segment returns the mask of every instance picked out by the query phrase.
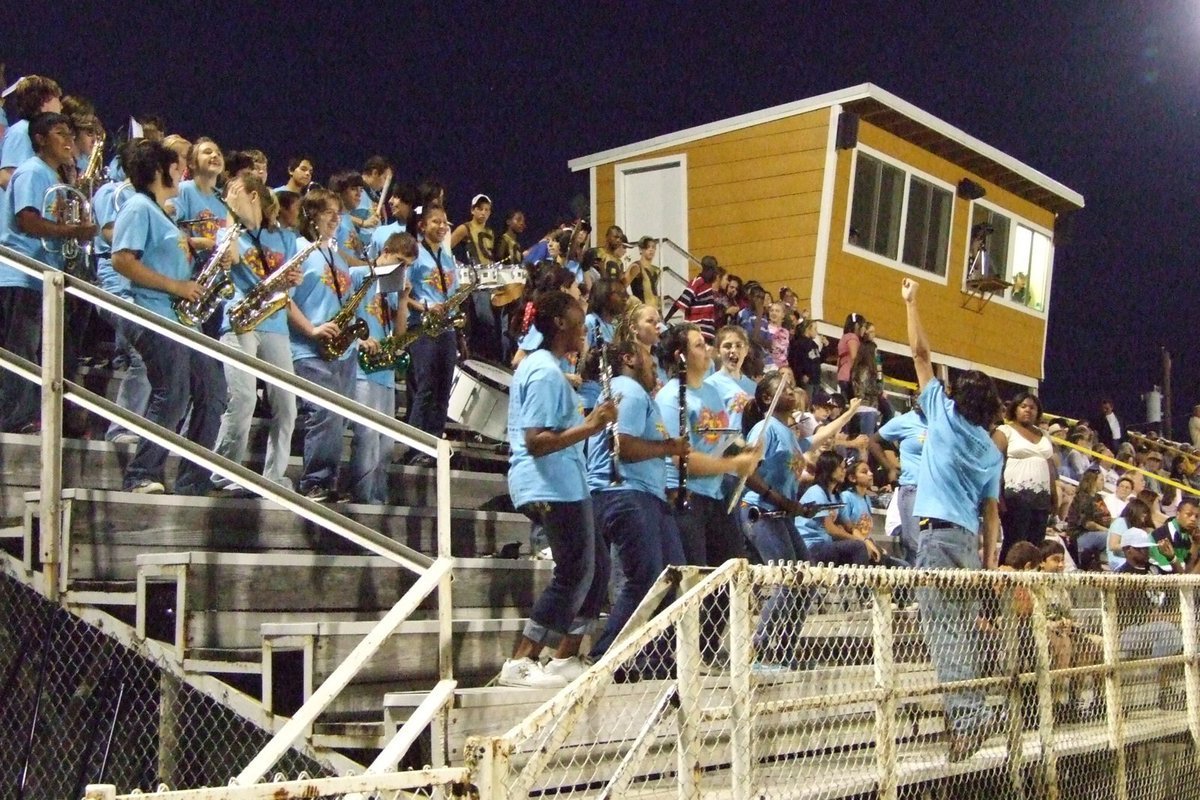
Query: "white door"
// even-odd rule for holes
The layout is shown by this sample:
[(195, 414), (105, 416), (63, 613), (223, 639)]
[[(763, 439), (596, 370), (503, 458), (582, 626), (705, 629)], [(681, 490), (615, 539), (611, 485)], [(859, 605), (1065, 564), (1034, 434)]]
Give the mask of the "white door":
[[(688, 249), (686, 155), (671, 156), (615, 165), (615, 221), (634, 245), (627, 252), (628, 261), (638, 259), (636, 241), (645, 236), (669, 240), (684, 250)], [(659, 288), (668, 299), (678, 297), (690, 276), (688, 259), (671, 246), (660, 244), (655, 262), (666, 267)]]

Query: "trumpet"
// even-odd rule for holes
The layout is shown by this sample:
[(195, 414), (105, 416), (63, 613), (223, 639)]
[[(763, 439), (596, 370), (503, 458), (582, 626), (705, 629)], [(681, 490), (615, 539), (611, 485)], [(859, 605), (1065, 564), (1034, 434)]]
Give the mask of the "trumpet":
[(287, 273), (304, 262), (315, 250), (322, 246), (335, 247), (334, 238), (312, 242), (250, 289), (243, 298), (229, 308), (229, 319), (232, 330), (238, 334), (248, 333), (289, 302)]
[(202, 286), (202, 295), (195, 301), (178, 298), (173, 301), (172, 305), (180, 322), (187, 326), (195, 326), (203, 324), (215, 313), (221, 302), (234, 296), (234, 286), (229, 276), (229, 272), (221, 262), (245, 229), (242, 225), (235, 223), (213, 251), (194, 280)]
[[(58, 183), (49, 187), (44, 194), (41, 211), (42, 217), (64, 225), (84, 225), (95, 223), (90, 200), (77, 188), (65, 183)], [(67, 237), (46, 237), (41, 240), (44, 250), (53, 255), (60, 255), (67, 265), (85, 262), (90, 255), (92, 244), (91, 240), (83, 240)]]

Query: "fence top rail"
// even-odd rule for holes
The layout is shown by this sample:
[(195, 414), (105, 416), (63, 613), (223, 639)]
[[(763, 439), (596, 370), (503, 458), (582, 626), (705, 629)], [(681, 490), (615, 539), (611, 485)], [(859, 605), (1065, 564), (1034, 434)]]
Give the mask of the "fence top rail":
[(748, 566), (751, 579), (757, 584), (782, 584), (831, 586), (838, 585), (873, 587), (928, 586), (940, 588), (977, 588), (986, 586), (1000, 588), (1011, 586), (1033, 587), (1041, 585), (1059, 588), (1087, 588), (1100, 590), (1185, 588), (1200, 589), (1200, 574), (1137, 575), (1075, 571), (1067, 573), (1051, 573), (990, 570), (908, 569), (851, 566), (839, 567), (807, 564), (803, 561)]
[(437, 437), (376, 411), (305, 379), (280, 369), (202, 334), (140, 307), (126, 300), (4, 246), (0, 245), (0, 264), (11, 267), (27, 275), (41, 279), (47, 272), (62, 275), (66, 292), (92, 305), (139, 324), (187, 347), (224, 362), (232, 362), (274, 385), (283, 387), (325, 409), (334, 411), (344, 416), (352, 415), (372, 429), (425, 454), (437, 457)]

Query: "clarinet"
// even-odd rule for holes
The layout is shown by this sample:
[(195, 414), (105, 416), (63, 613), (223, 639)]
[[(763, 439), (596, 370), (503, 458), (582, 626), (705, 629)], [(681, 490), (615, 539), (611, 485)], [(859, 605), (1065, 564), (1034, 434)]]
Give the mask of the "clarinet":
[[(687, 398), (687, 364), (685, 355), (680, 353), (679, 394), (679, 425), (680, 435), (688, 438), (690, 444), (690, 433), (688, 427)], [(675, 498), (675, 508), (679, 511), (686, 511), (689, 507), (687, 483), (687, 475), (688, 471), (687, 462), (688, 457), (686, 454), (679, 457), (679, 464), (678, 468), (679, 484)]]
[[(609, 483), (614, 486), (622, 484), (623, 480), (619, 472), (620, 450), (619, 438), (616, 421), (607, 423), (605, 427), (607, 442), (611, 453)], [(600, 343), (600, 363), (601, 403), (613, 399), (611, 383), (613, 375), (611, 365), (608, 359), (608, 344)]]

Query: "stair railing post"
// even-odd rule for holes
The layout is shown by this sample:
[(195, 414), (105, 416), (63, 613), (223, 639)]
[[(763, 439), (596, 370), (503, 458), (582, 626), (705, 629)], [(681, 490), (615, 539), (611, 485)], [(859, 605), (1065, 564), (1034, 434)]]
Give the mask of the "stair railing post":
[(56, 600), (60, 591), (60, 548), (62, 528), (62, 451), (64, 322), (65, 284), (63, 272), (48, 271), (43, 274), (42, 342), (41, 429), (41, 460), (39, 522), (41, 558), (50, 599)]

